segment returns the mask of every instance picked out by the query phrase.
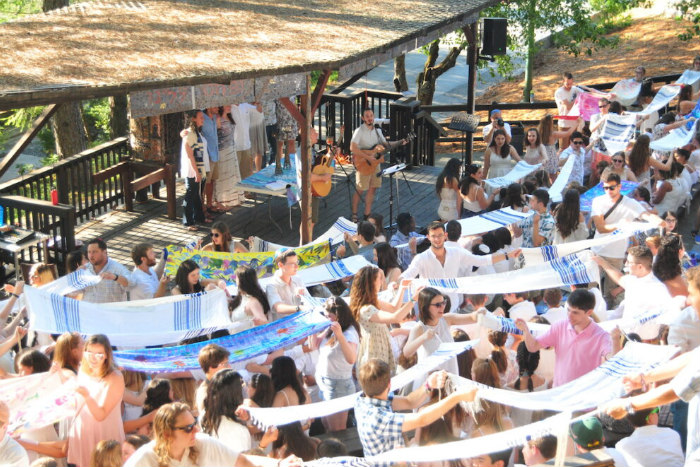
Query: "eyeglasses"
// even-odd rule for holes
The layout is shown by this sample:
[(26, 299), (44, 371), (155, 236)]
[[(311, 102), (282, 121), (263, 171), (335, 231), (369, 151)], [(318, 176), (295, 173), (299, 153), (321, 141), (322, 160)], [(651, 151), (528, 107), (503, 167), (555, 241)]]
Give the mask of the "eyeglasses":
[(621, 159), (613, 159), (612, 162), (615, 163), (622, 163), (625, 162)]
[(89, 357), (94, 358), (100, 360), (104, 359), (106, 357), (105, 353), (97, 353), (89, 351), (85, 351), (85, 354)]
[(186, 433), (189, 434), (194, 430), (197, 424), (197, 417), (194, 417), (194, 422), (185, 426), (181, 427), (175, 427), (172, 429), (177, 430), (181, 430)]
[(610, 104), (601, 104), (597, 106), (600, 108), (604, 108), (608, 106)]
[(572, 143), (575, 145), (582, 145), (583, 143), (583, 141), (573, 141)]
[(221, 235), (220, 234), (215, 232), (211, 232), (211, 237), (216, 238), (217, 238)]
[(603, 186), (604, 190), (611, 191), (615, 190), (619, 185), (616, 184), (616, 185)]
[(442, 308), (446, 306), (446, 302), (444, 299), (443, 301), (436, 303), (431, 303), (430, 306), (433, 307), (438, 308)]

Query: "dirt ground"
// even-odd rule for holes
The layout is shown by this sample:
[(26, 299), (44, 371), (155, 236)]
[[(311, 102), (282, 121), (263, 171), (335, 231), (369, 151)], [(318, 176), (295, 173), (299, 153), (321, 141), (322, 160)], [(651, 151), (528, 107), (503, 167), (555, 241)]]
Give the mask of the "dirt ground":
[[(685, 29), (686, 23), (662, 16), (650, 16), (650, 11), (638, 10), (633, 13), (632, 25), (611, 33), (621, 38), (617, 47), (594, 50), (590, 56), (582, 55), (575, 57), (559, 49), (543, 49), (536, 56), (533, 89), (537, 100), (553, 100), (553, 94), (561, 84), (561, 74), (569, 70), (573, 74), (576, 83), (589, 84), (612, 82), (633, 77), (635, 66), (645, 65), (647, 77), (681, 72), (692, 65), (693, 56), (700, 53), (700, 42), (696, 39), (689, 41), (681, 41), (677, 35)], [(476, 99), (478, 104), (487, 104), (492, 102), (515, 103), (521, 100), (523, 74), (511, 80), (501, 83), (488, 89), (485, 94)], [(546, 111), (507, 111), (505, 117), (508, 121), (538, 119), (545, 115)], [(449, 152), (458, 148), (453, 143), (442, 143), (435, 149), (439, 152)], [(475, 150), (483, 150), (479, 143), (475, 143)]]

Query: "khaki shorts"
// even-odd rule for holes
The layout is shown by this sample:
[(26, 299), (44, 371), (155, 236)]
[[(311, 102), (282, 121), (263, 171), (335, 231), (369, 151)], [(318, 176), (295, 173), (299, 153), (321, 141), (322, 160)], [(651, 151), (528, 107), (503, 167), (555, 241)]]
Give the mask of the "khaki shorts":
[(318, 223), (319, 215), (320, 198), (316, 196), (312, 197), (311, 206), (311, 222), (315, 224)]
[(219, 162), (214, 162), (210, 161), (210, 170), (207, 174), (207, 179), (210, 183), (215, 181), (218, 180), (219, 176)]
[(246, 178), (253, 174), (253, 162), (250, 148), (247, 150), (237, 151), (237, 154), (239, 165), (241, 180)]
[(382, 181), (382, 177), (377, 175), (380, 169), (380, 166), (377, 166), (377, 170), (370, 175), (363, 175), (358, 171), (355, 172), (356, 178), (356, 183), (358, 190), (362, 192), (366, 191), (370, 188), (377, 188), (381, 187)]

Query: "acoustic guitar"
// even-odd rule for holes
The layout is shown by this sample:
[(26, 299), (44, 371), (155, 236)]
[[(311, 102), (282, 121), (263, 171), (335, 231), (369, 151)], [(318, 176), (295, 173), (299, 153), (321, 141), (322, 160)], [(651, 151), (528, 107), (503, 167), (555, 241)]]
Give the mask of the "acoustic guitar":
[[(362, 175), (372, 175), (375, 171), (376, 167), (380, 164), (380, 160), (383, 154), (390, 150), (390, 147), (386, 147), (381, 151), (375, 151), (375, 154), (373, 158), (353, 157), (353, 164), (356, 170)], [(411, 131), (407, 136), (398, 142), (399, 144), (409, 143), (417, 136)], [(373, 150), (382, 144), (378, 144), (369, 149)], [(390, 146), (389, 142), (388, 146)]]
[[(326, 153), (317, 158), (317, 164), (312, 169), (312, 174), (322, 175), (327, 174), (333, 174), (334, 170), (330, 165), (336, 155), (340, 150), (339, 146), (332, 145)], [(316, 181), (311, 183), (312, 187), (312, 194), (317, 197), (325, 197), (330, 193), (332, 186), (332, 181), (330, 180), (326, 182)]]

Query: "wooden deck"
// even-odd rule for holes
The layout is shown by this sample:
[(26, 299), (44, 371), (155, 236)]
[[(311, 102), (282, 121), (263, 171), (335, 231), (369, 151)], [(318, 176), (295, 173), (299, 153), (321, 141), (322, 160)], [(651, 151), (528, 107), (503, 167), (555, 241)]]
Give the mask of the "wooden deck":
[[(201, 237), (205, 243), (209, 241), (208, 228), (201, 228), (199, 232), (189, 232), (183, 227), (181, 220), (184, 185), (178, 180), (178, 219), (174, 221), (167, 218), (165, 200), (156, 200), (149, 198), (148, 202), (134, 204), (135, 212), (125, 212), (123, 206), (77, 228), (76, 235), (78, 239), (86, 242), (98, 236), (107, 242), (110, 257), (129, 267), (133, 266), (130, 254), (131, 247), (140, 242), (151, 242), (158, 251), (170, 244), (182, 245)], [(217, 219), (227, 222), (234, 237), (241, 238), (256, 235), (266, 240), (285, 245), (299, 245), (300, 210), (297, 204), (292, 208), (290, 229), (290, 213), (286, 198), (277, 197), (270, 199), (258, 196), (257, 201), (249, 200), (227, 213), (219, 215)], [(399, 173), (395, 178), (394, 207), (393, 211), (394, 221), (399, 212), (409, 211), (416, 219), (417, 226), (425, 225), (436, 218), (439, 201), (435, 192), (435, 180), (443, 167), (421, 166), (404, 172), (406, 180)], [(315, 227), (314, 235), (318, 236), (327, 230), (339, 216), (343, 216), (349, 219), (351, 215), (350, 201), (354, 188), (346, 182), (345, 174), (338, 167), (333, 177), (334, 184), (331, 193), (321, 201), (319, 222)], [(389, 207), (390, 183), (387, 175), (375, 198), (373, 211), (383, 215), (386, 226), (389, 222)], [(347, 173), (354, 180), (354, 169), (345, 166)], [(281, 231), (274, 225), (271, 219), (281, 227)], [(364, 207), (360, 204), (360, 214)]]

